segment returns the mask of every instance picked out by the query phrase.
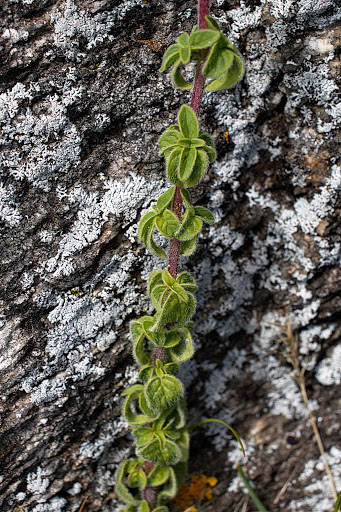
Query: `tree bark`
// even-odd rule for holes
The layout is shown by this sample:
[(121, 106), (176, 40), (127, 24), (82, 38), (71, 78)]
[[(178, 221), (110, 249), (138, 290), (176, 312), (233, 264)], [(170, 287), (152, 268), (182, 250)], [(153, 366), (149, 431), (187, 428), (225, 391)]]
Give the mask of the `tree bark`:
[[(0, 20), (1, 81), (0, 102), (1, 143), (0, 190), (1, 253), (0, 384), (1, 449), (0, 507), (3, 512), (78, 511), (87, 496), (85, 511), (113, 512), (120, 506), (114, 492), (114, 474), (119, 463), (134, 452), (134, 445), (121, 416), (121, 393), (137, 376), (127, 332), (130, 320), (153, 311), (145, 294), (147, 273), (162, 266), (135, 240), (139, 217), (167, 187), (163, 161), (158, 155), (157, 140), (168, 125), (174, 123), (180, 104), (190, 101), (190, 92), (173, 90), (168, 74), (158, 73), (163, 53), (181, 31), (189, 31), (196, 22), (196, 1), (90, 0), (13, 0), (3, 4)], [(337, 0), (267, 0), (243, 2), (234, 0), (213, 2), (212, 15), (245, 57), (246, 73), (241, 83), (232, 90), (206, 94), (199, 119), (204, 130), (214, 136), (219, 158), (192, 193), (195, 202), (213, 210), (217, 223), (203, 231), (196, 254), (182, 262), (199, 282), (194, 334), (197, 355), (183, 367), (181, 375), (186, 385), (190, 424), (210, 416), (230, 422), (245, 441), (247, 458), (242, 461), (234, 439), (221, 426), (213, 425), (193, 432), (189, 472), (218, 476), (219, 483), (204, 510), (220, 512), (241, 508), (245, 494), (234, 467), (239, 459), (269, 511), (331, 512), (333, 500), (307, 414), (282, 342), (290, 326), (298, 337), (300, 363), (305, 371), (306, 388), (338, 490), (341, 486), (340, 407), (340, 237), (338, 97), (339, 72), (340, 10)]]

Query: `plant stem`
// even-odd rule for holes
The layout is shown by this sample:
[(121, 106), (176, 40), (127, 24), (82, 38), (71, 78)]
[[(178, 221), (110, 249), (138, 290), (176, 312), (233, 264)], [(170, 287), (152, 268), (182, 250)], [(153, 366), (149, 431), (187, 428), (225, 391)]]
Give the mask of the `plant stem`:
[(246, 477), (240, 465), (237, 466), (237, 471), (239, 474), (243, 482), (248, 490), (250, 496), (255, 505), (260, 512), (268, 512), (268, 511), (263, 504), (255, 491)]
[[(205, 78), (202, 73), (203, 58), (204, 58), (203, 52), (201, 52), (201, 59), (198, 61), (194, 83), (191, 101), (190, 105), (197, 117), (200, 110), (201, 102), (205, 84)], [(180, 241), (173, 237), (170, 242), (169, 251), (169, 255), (168, 270), (174, 279), (177, 277), (178, 269), (180, 258), (180, 252), (181, 246)], [(198, 21), (199, 29), (205, 29), (207, 26), (205, 16), (209, 15), (210, 0), (198, 0)], [(172, 211), (180, 220), (181, 216), (182, 206), (183, 200), (180, 191), (182, 187), (177, 185), (172, 205)]]

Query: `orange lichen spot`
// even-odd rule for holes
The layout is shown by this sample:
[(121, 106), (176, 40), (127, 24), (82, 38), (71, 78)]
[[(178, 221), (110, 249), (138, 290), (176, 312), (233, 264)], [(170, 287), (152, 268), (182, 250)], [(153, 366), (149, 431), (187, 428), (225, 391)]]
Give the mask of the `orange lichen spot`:
[(229, 133), (227, 130), (224, 134), (224, 138), (225, 138), (227, 145), (229, 142)]
[(190, 481), (181, 485), (176, 496), (172, 501), (172, 503), (178, 506), (180, 510), (187, 512), (196, 512), (197, 508), (193, 505), (199, 505), (204, 500), (208, 500), (212, 499), (213, 495), (212, 487), (216, 485), (219, 480), (215, 477), (208, 477), (204, 474), (200, 474), (198, 475), (194, 474), (190, 476)]

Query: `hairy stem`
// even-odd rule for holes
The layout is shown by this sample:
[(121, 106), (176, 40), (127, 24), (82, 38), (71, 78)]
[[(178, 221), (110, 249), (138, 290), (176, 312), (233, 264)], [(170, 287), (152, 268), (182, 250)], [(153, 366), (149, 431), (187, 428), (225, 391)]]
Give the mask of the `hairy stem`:
[[(205, 83), (205, 78), (202, 73), (202, 69), (205, 52), (201, 52), (201, 59), (198, 61), (196, 71), (191, 101), (190, 105), (197, 117), (198, 116), (200, 109)], [(181, 246), (180, 241), (175, 238), (170, 240), (169, 253), (169, 257), (168, 270), (172, 277), (176, 279), (180, 260), (180, 250)], [(203, 29), (207, 28), (205, 16), (209, 15), (210, 0), (198, 0), (198, 21), (199, 29)], [(180, 192), (182, 186), (177, 186), (172, 205), (172, 211), (180, 220), (181, 216), (182, 206), (183, 201)]]

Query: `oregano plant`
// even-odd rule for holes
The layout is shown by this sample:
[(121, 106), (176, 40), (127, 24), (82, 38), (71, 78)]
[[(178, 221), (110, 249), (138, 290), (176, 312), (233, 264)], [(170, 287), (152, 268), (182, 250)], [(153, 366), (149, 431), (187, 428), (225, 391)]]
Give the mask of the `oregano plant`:
[[(242, 77), (244, 70), (243, 61), (238, 51), (222, 33), (216, 21), (209, 16), (209, 0), (199, 0), (198, 11), (198, 26), (193, 27), (191, 34), (182, 33), (166, 51), (161, 66), (161, 72), (172, 66), (172, 79), (175, 86), (181, 89), (193, 89), (191, 105), (182, 105), (174, 122), (161, 136), (159, 142), (160, 155), (165, 158), (167, 177), (171, 187), (160, 196), (150, 212), (144, 215), (138, 226), (138, 240), (144, 243), (150, 252), (157, 257), (168, 260), (168, 267), (152, 272), (148, 280), (148, 294), (155, 308), (154, 316), (144, 316), (131, 322), (130, 329), (134, 357), (140, 366), (138, 382), (123, 392), (124, 397), (123, 414), (131, 429), (136, 441), (136, 457), (123, 461), (116, 474), (116, 493), (125, 504), (123, 512), (168, 512), (167, 501), (175, 495), (186, 474), (186, 466), (189, 450), (189, 434), (186, 422), (186, 409), (181, 381), (177, 377), (180, 365), (195, 353), (191, 336), (192, 324), (191, 319), (196, 308), (195, 293), (198, 288), (193, 277), (179, 265), (181, 255), (188, 256), (195, 251), (198, 236), (204, 223), (211, 224), (215, 221), (212, 212), (201, 206), (192, 206), (189, 189), (198, 184), (208, 167), (216, 158), (215, 144), (210, 136), (200, 129), (198, 118), (203, 91), (217, 91), (231, 87)], [(182, 70), (191, 61), (195, 63), (196, 69), (193, 85), (184, 78)], [(168, 253), (155, 242), (154, 231), (170, 241)], [(231, 427), (219, 420), (230, 428), (240, 442), (239, 437)], [(205, 420), (201, 423), (215, 420)]]

